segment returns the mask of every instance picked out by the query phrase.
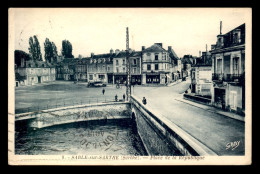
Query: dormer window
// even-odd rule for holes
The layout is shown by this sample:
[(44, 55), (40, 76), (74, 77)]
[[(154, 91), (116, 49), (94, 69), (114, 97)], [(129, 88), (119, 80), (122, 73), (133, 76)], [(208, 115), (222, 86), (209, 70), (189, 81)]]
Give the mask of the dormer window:
[(155, 60), (158, 60), (158, 54), (155, 54)]
[(241, 32), (240, 29), (236, 29), (233, 33), (233, 43), (240, 43), (241, 38), (240, 37)]

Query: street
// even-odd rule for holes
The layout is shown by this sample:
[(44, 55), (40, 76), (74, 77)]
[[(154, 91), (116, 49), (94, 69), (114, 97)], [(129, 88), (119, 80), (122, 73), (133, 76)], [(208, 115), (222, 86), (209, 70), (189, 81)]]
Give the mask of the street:
[[(188, 88), (190, 84), (190, 80), (185, 81), (170, 87), (149, 87), (145, 90), (135, 90), (135, 95), (141, 100), (144, 96), (147, 100), (147, 106), (158, 112), (172, 122), (177, 125), (185, 131), (201, 142), (209, 148), (214, 151), (219, 155), (243, 155), (245, 150), (245, 127), (243, 122), (233, 119), (214, 113), (205, 110), (183, 102), (177, 100), (175, 99), (181, 98), (184, 91)], [(226, 149), (230, 143), (237, 142), (235, 141), (240, 141), (239, 145), (235, 150)]]

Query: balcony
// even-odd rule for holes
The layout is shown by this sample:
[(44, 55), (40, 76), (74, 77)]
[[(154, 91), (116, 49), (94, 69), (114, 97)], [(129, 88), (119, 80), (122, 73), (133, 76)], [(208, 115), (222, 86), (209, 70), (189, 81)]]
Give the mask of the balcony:
[(220, 74), (214, 73), (212, 75), (212, 79), (213, 81), (232, 82), (237, 83), (241, 83), (243, 79), (243, 75), (241, 74), (222, 74), (224, 73)]

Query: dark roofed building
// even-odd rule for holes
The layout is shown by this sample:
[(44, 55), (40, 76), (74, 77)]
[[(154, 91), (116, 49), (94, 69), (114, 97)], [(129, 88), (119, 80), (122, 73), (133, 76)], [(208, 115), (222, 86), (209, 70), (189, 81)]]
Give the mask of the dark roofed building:
[(172, 70), (174, 63), (174, 61), (178, 60), (178, 57), (171, 47), (168, 47), (169, 50), (164, 49), (162, 43), (156, 43), (146, 49), (143, 45), (142, 48), (142, 84), (166, 84), (170, 82), (174, 79), (172, 76)]
[(219, 35), (217, 35), (217, 40), (216, 44), (211, 46), (211, 50), (210, 51), (212, 59), (212, 77), (213, 83), (212, 100), (212, 104), (217, 107), (244, 115), (245, 109), (245, 58), (245, 24), (243, 24), (224, 34), (221, 34), (221, 29)]

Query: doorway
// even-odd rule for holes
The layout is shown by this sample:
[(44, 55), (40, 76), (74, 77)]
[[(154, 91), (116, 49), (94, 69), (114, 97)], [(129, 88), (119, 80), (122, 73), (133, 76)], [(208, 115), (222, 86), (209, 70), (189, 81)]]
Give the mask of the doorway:
[(38, 76), (38, 83), (41, 83), (41, 76)]

